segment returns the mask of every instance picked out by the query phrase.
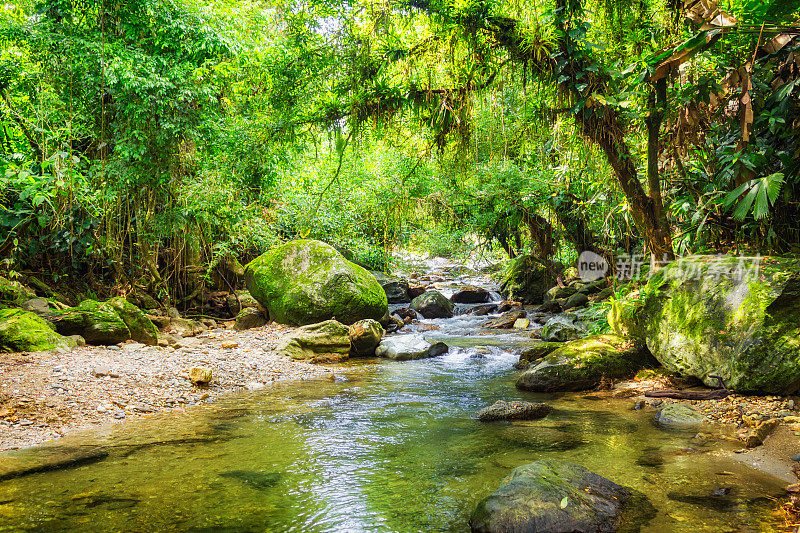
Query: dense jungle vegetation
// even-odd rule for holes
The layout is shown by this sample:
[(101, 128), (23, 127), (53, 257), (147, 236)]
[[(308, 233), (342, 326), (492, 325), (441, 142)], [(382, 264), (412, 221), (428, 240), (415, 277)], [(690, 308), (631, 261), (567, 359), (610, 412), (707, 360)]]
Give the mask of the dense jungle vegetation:
[(800, 2), (772, 0), (448, 0), (372, 1), (25, 0), (0, 5), (0, 275), (63, 291), (91, 294), (143, 291), (184, 310), (201, 308), (208, 294), (237, 286), (242, 264), (282, 240), (310, 236), (344, 248), (373, 269), (390, 268), (390, 251), (403, 247), (447, 256), (478, 252), (501, 258), (532, 252), (542, 258), (574, 259), (578, 251), (651, 253), (654, 258), (692, 253), (791, 253), (800, 250), (800, 180), (798, 176), (798, 21)]

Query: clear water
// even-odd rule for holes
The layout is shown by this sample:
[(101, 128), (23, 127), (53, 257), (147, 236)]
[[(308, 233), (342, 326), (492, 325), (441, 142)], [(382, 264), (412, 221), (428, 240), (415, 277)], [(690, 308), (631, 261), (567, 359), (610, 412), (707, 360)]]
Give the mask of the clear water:
[[(589, 394), (545, 398), (557, 409), (543, 421), (482, 424), (471, 417), (476, 410), (499, 399), (546, 399), (513, 389), (515, 356), (496, 348), (451, 350), (451, 354), (430, 360), (373, 365), (356, 372), (347, 383), (317, 382), (291, 384), (228, 399), (185, 415), (167, 415), (117, 426), (70, 443), (107, 446), (112, 454), (100, 462), (0, 482), (0, 531), (468, 531), (468, 519), (477, 502), (495, 489), (513, 467), (547, 456), (576, 462), (611, 479), (644, 492), (659, 512), (644, 531), (769, 531), (769, 511), (774, 505), (767, 497), (781, 494), (782, 483), (727, 458), (720, 440), (706, 446), (693, 439), (694, 432), (668, 432), (652, 424), (653, 411), (632, 411), (631, 400), (605, 400)], [(728, 497), (713, 496), (715, 488), (733, 487)]]
[[(590, 394), (542, 396), (515, 390), (517, 351), (531, 341), (529, 333), (481, 329), (487, 318), (461, 314), (451, 319), (425, 320), (439, 328), (423, 335), (454, 345), (449, 354), (435, 359), (354, 366), (347, 383), (315, 382), (281, 384), (270, 389), (228, 398), (185, 414), (170, 414), (119, 424), (86, 435), (61, 439), (59, 446), (100, 447), (110, 452), (101, 462), (0, 481), (0, 531), (72, 531), (389, 532), (468, 531), (468, 518), (478, 502), (493, 491), (514, 467), (548, 456), (573, 462), (646, 494), (658, 513), (643, 530), (650, 532), (711, 532), (772, 530), (779, 525), (769, 515), (775, 504), (768, 498), (783, 495), (783, 482), (745, 467), (727, 456), (737, 445), (723, 439), (702, 442), (694, 439), (696, 431), (667, 431), (653, 424), (653, 410), (633, 411), (633, 400), (609, 400)], [(556, 409), (542, 421), (481, 423), (472, 418), (477, 410), (500, 399), (547, 401)], [(440, 286), (449, 296), (457, 284), (446, 282)], [(485, 278), (465, 282), (494, 288)], [(731, 488), (728, 496), (714, 496), (719, 488)], [(37, 454), (36, 449), (11, 455)]]

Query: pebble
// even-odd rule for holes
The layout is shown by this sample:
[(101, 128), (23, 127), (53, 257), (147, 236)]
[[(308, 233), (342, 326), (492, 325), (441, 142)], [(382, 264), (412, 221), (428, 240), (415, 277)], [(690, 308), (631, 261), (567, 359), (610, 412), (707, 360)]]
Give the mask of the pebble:
[(264, 389), (265, 385), (261, 382), (253, 381), (254, 382), (249, 382), (246, 386), (247, 389), (253, 391), (260, 390)]
[(109, 345), (111, 346), (106, 346), (107, 351), (108, 350), (115, 351), (121, 351), (122, 349), (121, 347), (114, 345)]
[(97, 366), (92, 370), (92, 374), (96, 377), (103, 377), (109, 375), (110, 371), (110, 369), (106, 366)]
[(792, 457), (792, 460), (796, 462), (800, 462), (800, 452)]

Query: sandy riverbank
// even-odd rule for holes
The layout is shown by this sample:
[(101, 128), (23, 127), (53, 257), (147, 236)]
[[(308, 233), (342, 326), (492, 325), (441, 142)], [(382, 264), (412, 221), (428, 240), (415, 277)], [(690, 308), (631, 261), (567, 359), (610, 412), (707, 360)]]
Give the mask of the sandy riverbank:
[[(329, 378), (332, 371), (326, 367), (294, 361), (277, 353), (276, 347), (280, 340), (295, 328), (272, 324), (263, 327), (239, 332), (221, 328), (208, 331), (193, 338), (185, 338), (181, 348), (147, 346), (130, 342), (115, 347), (89, 346), (76, 348), (67, 353), (4, 354), (0, 361), (0, 451), (37, 445), (60, 437), (76, 430), (172, 410), (181, 410), (213, 401), (222, 394), (263, 387), (278, 381)], [(188, 380), (188, 368), (199, 365), (211, 367), (214, 378), (209, 387), (197, 387)]]

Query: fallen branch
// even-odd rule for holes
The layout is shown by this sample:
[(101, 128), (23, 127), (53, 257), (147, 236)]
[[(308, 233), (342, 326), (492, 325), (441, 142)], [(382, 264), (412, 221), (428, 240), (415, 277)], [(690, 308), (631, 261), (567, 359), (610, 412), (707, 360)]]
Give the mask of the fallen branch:
[(702, 391), (661, 390), (645, 392), (645, 397), (656, 398), (666, 398), (688, 400), (698, 400), (721, 399), (735, 393), (726, 389), (714, 389), (716, 390)]

